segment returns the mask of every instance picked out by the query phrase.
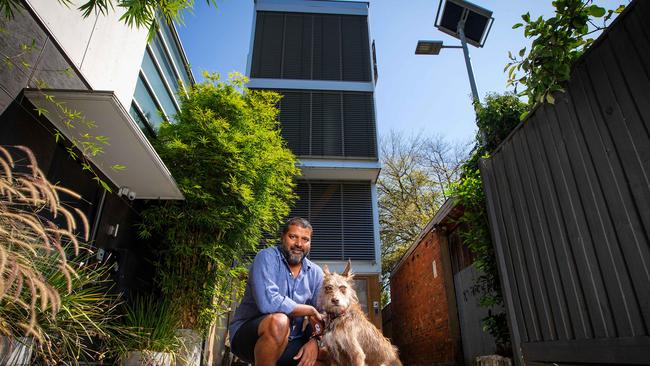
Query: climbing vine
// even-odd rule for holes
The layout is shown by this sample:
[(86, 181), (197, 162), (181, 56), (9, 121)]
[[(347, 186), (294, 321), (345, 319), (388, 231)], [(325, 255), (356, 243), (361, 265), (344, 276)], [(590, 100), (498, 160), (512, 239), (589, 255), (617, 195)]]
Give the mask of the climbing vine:
[(487, 95), (483, 103), (476, 103), (477, 123), (482, 133), (477, 134), (477, 143), (471, 156), (462, 166), (461, 178), (453, 184), (451, 190), (459, 205), (464, 208), (464, 213), (459, 219), (459, 234), (464, 244), (470, 249), (474, 256), (473, 266), (482, 274), (476, 279), (471, 291), (479, 296), (479, 305), (489, 309), (488, 316), (482, 319), (483, 330), (494, 337), (498, 353), (509, 354), (510, 346), (510, 338), (500, 285), (499, 276), (495, 255), (490, 233), (483, 185), (478, 164), (480, 158), (489, 157), (488, 153), (497, 147), (519, 123), (519, 116), (527, 109), (527, 105), (519, 100), (517, 96), (513, 94), (500, 95), (496, 94)]
[(530, 49), (523, 48), (515, 55), (509, 52), (509, 61), (503, 70), (508, 72), (508, 85), (513, 86), (516, 93), (519, 86), (524, 87), (517, 95), (528, 97), (531, 107), (542, 102), (554, 103), (553, 93), (564, 91), (564, 85), (569, 79), (572, 65), (594, 41), (593, 35), (604, 29), (613, 15), (622, 12), (625, 6), (621, 5), (616, 10), (608, 10), (593, 3), (593, 0), (557, 0), (552, 2), (555, 9), (555, 16), (545, 19), (541, 16), (536, 19), (531, 18), (530, 12), (522, 15), (523, 23), (514, 24), (513, 29), (523, 27), (525, 37), (533, 39)]

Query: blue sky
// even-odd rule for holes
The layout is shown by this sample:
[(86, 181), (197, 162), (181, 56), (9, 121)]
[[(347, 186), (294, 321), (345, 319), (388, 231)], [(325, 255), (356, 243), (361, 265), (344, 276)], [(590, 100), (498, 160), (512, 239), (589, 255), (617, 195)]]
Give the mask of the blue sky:
[[(439, 56), (415, 56), (414, 51), (418, 39), (441, 40), (448, 44), (460, 44), (457, 40), (439, 31), (433, 25), (438, 4), (437, 0), (370, 0), (370, 14), (369, 18), (371, 37), (376, 41), (379, 75), (376, 91), (377, 127), (381, 135), (393, 130), (409, 134), (436, 134), (455, 141), (466, 141), (472, 139), (475, 133), (474, 115), (470, 102), (470, 87), (461, 49), (443, 49)], [(233, 71), (245, 72), (251, 37), (253, 9), (253, 0), (216, 0), (218, 7), (207, 7), (204, 1), (198, 0), (192, 14), (185, 14), (185, 24), (178, 29), (195, 76), (200, 81), (202, 71), (218, 72), (224, 76)], [(521, 21), (521, 13), (530, 12), (532, 17), (552, 15), (551, 0), (473, 0), (476, 4), (492, 11), (495, 21), (484, 48), (469, 47), (479, 95), (482, 99), (487, 92), (506, 92), (506, 76), (502, 70), (508, 61), (508, 51), (517, 51), (529, 43), (523, 36), (523, 28), (513, 30), (512, 25)], [(598, 0), (594, 2), (610, 10), (621, 4), (628, 4), (627, 0)]]

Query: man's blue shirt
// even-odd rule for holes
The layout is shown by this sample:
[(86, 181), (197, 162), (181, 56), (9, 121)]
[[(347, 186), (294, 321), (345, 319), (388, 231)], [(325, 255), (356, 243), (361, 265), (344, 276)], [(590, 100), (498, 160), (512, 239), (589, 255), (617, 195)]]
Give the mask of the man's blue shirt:
[[(323, 278), (323, 272), (321, 268), (306, 258), (303, 259), (301, 271), (295, 279), (292, 274), (288, 264), (279, 247), (265, 248), (257, 254), (249, 270), (248, 279), (243, 299), (236, 311), (233, 319), (230, 324), (229, 333), (231, 341), (237, 331), (244, 322), (264, 314), (279, 313), (289, 314), (294, 310), (297, 304), (305, 304), (317, 307), (317, 302)], [(302, 324), (304, 317), (290, 317), (291, 325), (289, 340), (303, 336)]]

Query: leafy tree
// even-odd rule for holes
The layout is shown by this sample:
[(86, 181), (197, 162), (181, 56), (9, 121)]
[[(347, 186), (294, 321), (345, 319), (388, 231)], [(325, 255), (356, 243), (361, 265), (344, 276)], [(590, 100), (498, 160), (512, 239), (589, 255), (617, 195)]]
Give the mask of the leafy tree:
[(383, 282), (384, 286), (384, 302), (388, 299), (387, 293), (388, 277), (392, 268), (399, 260), (447, 198), (446, 189), (457, 179), (461, 161), (467, 155), (465, 145), (450, 143), (438, 136), (431, 137), (415, 136), (408, 138), (392, 131), (388, 136), (382, 137), (381, 142), (382, 171), (378, 180), (378, 199), (380, 226)]
[[(131, 27), (144, 28), (148, 28), (150, 37), (152, 37), (157, 29), (157, 25), (155, 21), (157, 12), (162, 16), (164, 20), (170, 23), (173, 21), (179, 23), (183, 23), (183, 19), (182, 15), (184, 10), (192, 9), (194, 5), (195, 0), (85, 0), (77, 9), (82, 12), (84, 18), (96, 13), (106, 14), (111, 11), (114, 11), (116, 7), (125, 9), (124, 13), (119, 19)], [(23, 7), (22, 0), (0, 0), (0, 10), (6, 18), (12, 19), (16, 11), (20, 11)], [(56, 0), (61, 4), (68, 7), (76, 5), (72, 0)], [(207, 4), (216, 5), (216, 0), (205, 0)]]
[(159, 266), (159, 282), (164, 294), (178, 302), (183, 310), (182, 327), (206, 330), (218, 315), (228, 310), (233, 292), (240, 291), (243, 281), (239, 281), (245, 256), (254, 251), (264, 233), (276, 233), (281, 220), (289, 213), (290, 204), (294, 201), (294, 178), (298, 171), (295, 158), (282, 139), (278, 127), (276, 105), (280, 98), (278, 94), (272, 92), (247, 90), (244, 86), (246, 79), (238, 75), (233, 76), (230, 81), (220, 82), (217, 75), (205, 75), (206, 81), (193, 87), (188, 97), (183, 100), (180, 113), (173, 124), (163, 124), (154, 145), (163, 160), (169, 168), (185, 198), (185, 201), (168, 201), (148, 207), (142, 212), (143, 222), (140, 226), (140, 234), (144, 237), (155, 235), (160, 238), (159, 250), (164, 254)]
[[(613, 14), (622, 12), (624, 5), (619, 6), (616, 10), (607, 10), (597, 5), (593, 4), (593, 0), (556, 0), (552, 2), (555, 9), (555, 16), (545, 19), (541, 16), (533, 20), (530, 13), (522, 14), (523, 23), (514, 24), (513, 29), (524, 26), (524, 37), (534, 39), (530, 49), (526, 54), (526, 48), (521, 49), (516, 56), (509, 52), (510, 61), (503, 70), (508, 70), (508, 84), (516, 87), (521, 84), (524, 88), (519, 95), (527, 96), (531, 106), (546, 101), (552, 104), (554, 100), (552, 94), (559, 91), (564, 91), (563, 86), (569, 79), (572, 65), (595, 40), (589, 36), (605, 28)], [(602, 19), (602, 24), (598, 24), (597, 19)]]

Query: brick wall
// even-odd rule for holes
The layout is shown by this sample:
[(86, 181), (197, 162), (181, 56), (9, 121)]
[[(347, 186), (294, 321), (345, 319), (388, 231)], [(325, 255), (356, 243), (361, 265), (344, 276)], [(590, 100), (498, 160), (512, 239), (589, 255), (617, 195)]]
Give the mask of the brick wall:
[[(432, 230), (426, 234), (397, 270), (392, 273), (390, 286), (391, 290), (392, 336), (393, 343), (400, 349), (400, 358), (404, 364), (409, 366), (454, 365), (459, 349), (458, 331), (452, 328), (455, 324), (449, 315), (449, 307), (444, 279), (446, 270), (450, 274), (451, 268), (443, 268), (443, 263), (440, 244), (447, 242), (440, 232)], [(434, 260), (436, 269), (434, 274)]]

